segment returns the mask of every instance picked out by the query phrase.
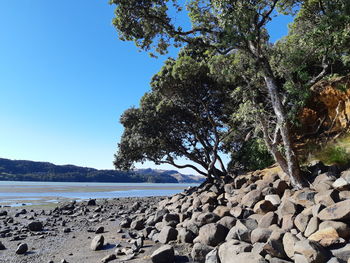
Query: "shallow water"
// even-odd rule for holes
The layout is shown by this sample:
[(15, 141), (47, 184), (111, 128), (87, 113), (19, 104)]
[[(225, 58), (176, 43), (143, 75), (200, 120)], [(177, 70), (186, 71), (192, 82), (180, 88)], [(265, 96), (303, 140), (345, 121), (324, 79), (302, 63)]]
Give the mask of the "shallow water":
[(67, 200), (85, 200), (91, 198), (110, 198), (133, 197), (160, 196), (168, 196), (178, 193), (191, 186), (196, 186), (196, 184), (162, 184), (140, 183), (103, 183), (55, 182), (28, 182), (6, 181), (0, 181), (0, 205), (16, 206), (27, 205), (39, 205), (51, 203), (56, 203)]

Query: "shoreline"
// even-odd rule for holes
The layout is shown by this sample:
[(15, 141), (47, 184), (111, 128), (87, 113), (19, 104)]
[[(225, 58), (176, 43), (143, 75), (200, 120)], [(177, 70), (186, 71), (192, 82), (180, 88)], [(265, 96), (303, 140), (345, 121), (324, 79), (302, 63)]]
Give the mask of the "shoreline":
[[(45, 207), (24, 207), (0, 208), (0, 214), (6, 211), (8, 214), (0, 216), (0, 231), (0, 242), (7, 248), (4, 250), (0, 250), (0, 263), (24, 263), (61, 262), (64, 260), (69, 263), (77, 263), (100, 262), (102, 258), (114, 252), (120, 244), (123, 247), (129, 247), (132, 234), (133, 231), (124, 231), (119, 227), (120, 217), (124, 215), (133, 216), (131, 208), (137, 204), (141, 205), (145, 209), (152, 207), (166, 197), (125, 197), (127, 198), (103, 199), (96, 199), (96, 205), (88, 205), (88, 201), (61, 203), (57, 204), (55, 208), (48, 209)], [(143, 263), (150, 262), (150, 256), (160, 245), (150, 240), (146, 240), (141, 252), (128, 262), (138, 262)], [(104, 229), (103, 234), (105, 240), (103, 249), (98, 251), (92, 251), (90, 247), (91, 240), (96, 236), (95, 232), (101, 225)], [(29, 250), (23, 255), (18, 255), (15, 253), (18, 243), (27, 243)], [(40, 231), (32, 231), (28, 230), (29, 223), (38, 221), (43, 223), (43, 229)], [(12, 220), (6, 222), (5, 218), (12, 218)]]

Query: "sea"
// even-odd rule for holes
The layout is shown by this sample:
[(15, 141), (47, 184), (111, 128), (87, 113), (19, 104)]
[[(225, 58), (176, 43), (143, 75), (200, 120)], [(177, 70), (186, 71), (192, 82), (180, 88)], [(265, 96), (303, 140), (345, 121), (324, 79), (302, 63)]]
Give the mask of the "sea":
[(196, 186), (199, 184), (180, 184), (144, 183), (108, 183), (74, 182), (49, 182), (5, 181), (0, 181), (0, 206), (16, 207), (53, 205), (62, 202), (75, 200), (80, 201), (91, 199), (114, 198), (136, 197), (159, 196), (170, 196), (181, 192), (190, 187)]

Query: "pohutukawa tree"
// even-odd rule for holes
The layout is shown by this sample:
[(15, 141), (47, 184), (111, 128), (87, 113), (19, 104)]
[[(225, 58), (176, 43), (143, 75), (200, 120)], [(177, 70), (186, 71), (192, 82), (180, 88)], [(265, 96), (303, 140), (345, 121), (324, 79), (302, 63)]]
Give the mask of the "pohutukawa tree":
[[(193, 54), (188, 54), (185, 49), (176, 61), (169, 58), (160, 72), (154, 76), (151, 83), (152, 91), (145, 94), (141, 100), (139, 108), (131, 108), (125, 111), (121, 118), (124, 130), (114, 162), (115, 166), (120, 169), (129, 169), (136, 162), (152, 161), (157, 164), (170, 164), (178, 168), (191, 168), (210, 179), (218, 178), (227, 174), (226, 168), (221, 156), (223, 142), (232, 131), (228, 125), (232, 107), (229, 94), (230, 90), (226, 84), (218, 82), (209, 75), (209, 69), (205, 60), (193, 58)], [(177, 161), (180, 157), (191, 161), (186, 164), (182, 164)]]
[[(322, 0), (228, 0), (189, 0), (185, 7), (181, 1), (171, 0), (110, 0), (116, 7), (113, 23), (122, 40), (134, 41), (139, 48), (147, 51), (165, 54), (170, 45), (179, 46), (183, 44), (192, 46), (214, 48), (218, 54), (230, 54), (239, 52), (253, 61), (255, 71), (262, 81), (251, 81), (249, 75), (244, 72), (242, 76), (246, 79), (245, 89), (260, 90), (268, 95), (269, 101), (275, 121), (273, 136), (269, 132), (271, 128), (269, 123), (263, 114), (255, 114), (263, 130), (266, 145), (285, 173), (289, 175), (292, 183), (296, 187), (302, 187), (303, 179), (301, 175), (297, 155), (294, 153), (290, 122), (288, 118), (287, 110), (281, 95), (283, 90), (288, 94), (285, 84), (292, 85), (295, 91), (300, 86), (293, 86), (296, 83), (306, 86), (312, 85), (329, 73), (333, 56), (341, 56), (348, 59), (348, 49), (344, 48), (346, 42), (349, 38), (349, 0), (326, 1)], [(295, 81), (294, 76), (286, 81), (285, 77), (291, 77), (290, 71), (276, 67), (276, 55), (273, 51), (275, 47), (269, 41), (269, 35), (266, 27), (270, 21), (274, 19), (277, 10), (296, 16), (294, 36), (297, 40), (296, 45), (303, 44), (306, 48), (308, 36), (312, 40), (309, 44), (314, 46), (313, 57), (317, 60), (313, 64), (313, 70), (303, 75), (301, 81)], [(191, 28), (187, 30), (176, 24), (176, 14), (182, 11), (186, 7), (191, 23)], [(277, 61), (288, 62), (289, 51), (282, 48), (278, 54)], [(336, 28), (339, 33), (332, 32), (332, 25)], [(322, 32), (326, 32), (330, 34), (322, 38)], [(304, 33), (298, 32), (299, 25)], [(297, 46), (292, 53), (297, 54)], [(291, 70), (297, 73), (296, 67)], [(322, 39), (327, 41), (321, 45)], [(305, 73), (305, 69), (300, 72)]]

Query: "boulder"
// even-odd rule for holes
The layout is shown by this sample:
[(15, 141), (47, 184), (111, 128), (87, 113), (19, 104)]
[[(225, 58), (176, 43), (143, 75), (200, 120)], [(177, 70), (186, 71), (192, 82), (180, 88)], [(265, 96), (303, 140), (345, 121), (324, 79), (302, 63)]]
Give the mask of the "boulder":
[(265, 200), (270, 201), (273, 205), (277, 206), (281, 203), (281, 199), (280, 199), (279, 195), (275, 194), (270, 194), (272, 195), (267, 195), (265, 196)]
[(331, 249), (332, 254), (343, 262), (347, 262), (348, 259), (350, 259), (350, 245), (349, 243), (339, 248)]
[(231, 216), (224, 216), (224, 217), (220, 219), (217, 223), (222, 225), (227, 228), (230, 229), (234, 226), (235, 226), (237, 219)]
[(174, 228), (169, 226), (165, 226), (160, 232), (158, 235), (158, 241), (161, 243), (165, 244), (169, 242), (170, 241), (175, 240), (177, 239), (178, 231)]
[(350, 182), (349, 182), (345, 179), (341, 177), (342, 178), (338, 178), (332, 185), (333, 188), (340, 191), (346, 190), (350, 190)]
[(277, 223), (277, 218), (278, 220), (277, 214), (273, 212), (267, 212), (258, 222), (258, 226), (262, 228), (266, 228), (269, 227), (269, 226)]
[(15, 252), (17, 254), (25, 254), (28, 250), (28, 245), (25, 243), (20, 243), (17, 248)]
[(168, 245), (163, 245), (158, 249), (153, 252), (151, 256), (151, 259), (153, 263), (173, 263), (175, 259), (175, 256), (174, 249), (172, 246)]
[(194, 233), (193, 232), (189, 230), (184, 228), (180, 228), (178, 231), (178, 235), (177, 238), (178, 242), (183, 243), (193, 243), (194, 238), (196, 237)]
[(94, 251), (101, 250), (104, 244), (104, 236), (102, 235), (98, 235), (96, 236), (95, 236), (91, 243), (90, 248)]
[(204, 226), (200, 228), (198, 237), (195, 238), (193, 242), (196, 243), (200, 243), (205, 244), (209, 246), (217, 246), (220, 242), (224, 241), (228, 232), (227, 228), (219, 224), (212, 223), (210, 224), (204, 225)]
[(305, 239), (307, 240), (297, 241), (294, 247), (295, 252), (294, 257), (295, 263), (322, 263), (326, 262), (327, 256), (326, 258), (326, 253), (322, 247), (316, 243), (312, 241)]
[(277, 210), (276, 209), (276, 208), (270, 201), (266, 200), (261, 200), (256, 203), (253, 209), (254, 213), (259, 214), (263, 214), (263, 215), (269, 212)]
[(340, 238), (336, 230), (332, 227), (330, 227), (323, 229), (319, 230), (311, 235), (308, 239), (312, 241), (314, 241), (318, 243), (324, 247), (327, 247), (336, 244), (340, 242)]
[(205, 263), (220, 263), (218, 255), (218, 249), (216, 248), (214, 249), (207, 254), (205, 259)]
[(318, 215), (318, 216), (322, 221), (331, 220), (336, 220), (334, 221), (341, 220), (346, 220), (350, 219), (350, 200), (346, 200), (337, 203), (322, 210)]
[(0, 241), (0, 250), (5, 250), (6, 248), (4, 244)]
[(320, 223), (319, 228), (320, 230), (323, 229), (330, 227), (334, 228), (337, 232), (341, 238), (343, 238), (347, 240), (350, 238), (350, 227), (346, 224), (342, 222), (336, 221), (324, 221)]
[(273, 231), (267, 228), (255, 228), (251, 233), (251, 243), (254, 244), (258, 242), (267, 242), (272, 232)]
[(241, 203), (245, 206), (249, 207), (253, 207), (256, 203), (262, 199), (262, 197), (261, 190), (256, 189), (249, 192), (244, 196), (243, 197)]
[(230, 208), (229, 208), (226, 206), (217, 206), (213, 211), (213, 213), (218, 215), (221, 218), (225, 216), (229, 216), (230, 214)]
[(42, 222), (38, 221), (32, 221), (34, 222), (30, 222), (27, 227), (28, 227), (29, 230), (34, 231), (41, 231), (43, 230), (43, 226)]
[(214, 248), (204, 244), (199, 243), (195, 243), (192, 249), (191, 254), (192, 259), (197, 262), (204, 263), (206, 258), (206, 256), (209, 252), (213, 250)]
[(309, 215), (306, 215), (302, 213), (298, 214), (295, 218), (294, 223), (298, 230), (303, 233), (305, 230), (308, 224), (310, 217)]
[(286, 254), (290, 259), (294, 259), (294, 255), (295, 251), (294, 249), (295, 243), (299, 241), (299, 240), (296, 236), (289, 232), (288, 232), (284, 234), (282, 241), (283, 243), (283, 247)]
[(225, 263), (234, 262), (233, 259), (235, 259), (236, 255), (237, 255), (244, 252), (248, 252), (252, 251), (252, 245), (248, 243), (244, 242), (241, 242), (237, 240), (230, 240), (219, 246), (218, 254), (221, 262), (221, 263)]
[(312, 217), (309, 222), (305, 230), (304, 235), (306, 237), (308, 237), (318, 230), (319, 222), (318, 218), (316, 217)]
[(282, 242), (284, 232), (282, 230), (278, 229), (274, 230), (266, 243), (263, 248), (264, 248), (264, 250), (273, 257), (274, 257), (283, 258), (281, 259), (287, 258), (287, 257), (284, 250), (283, 241)]

